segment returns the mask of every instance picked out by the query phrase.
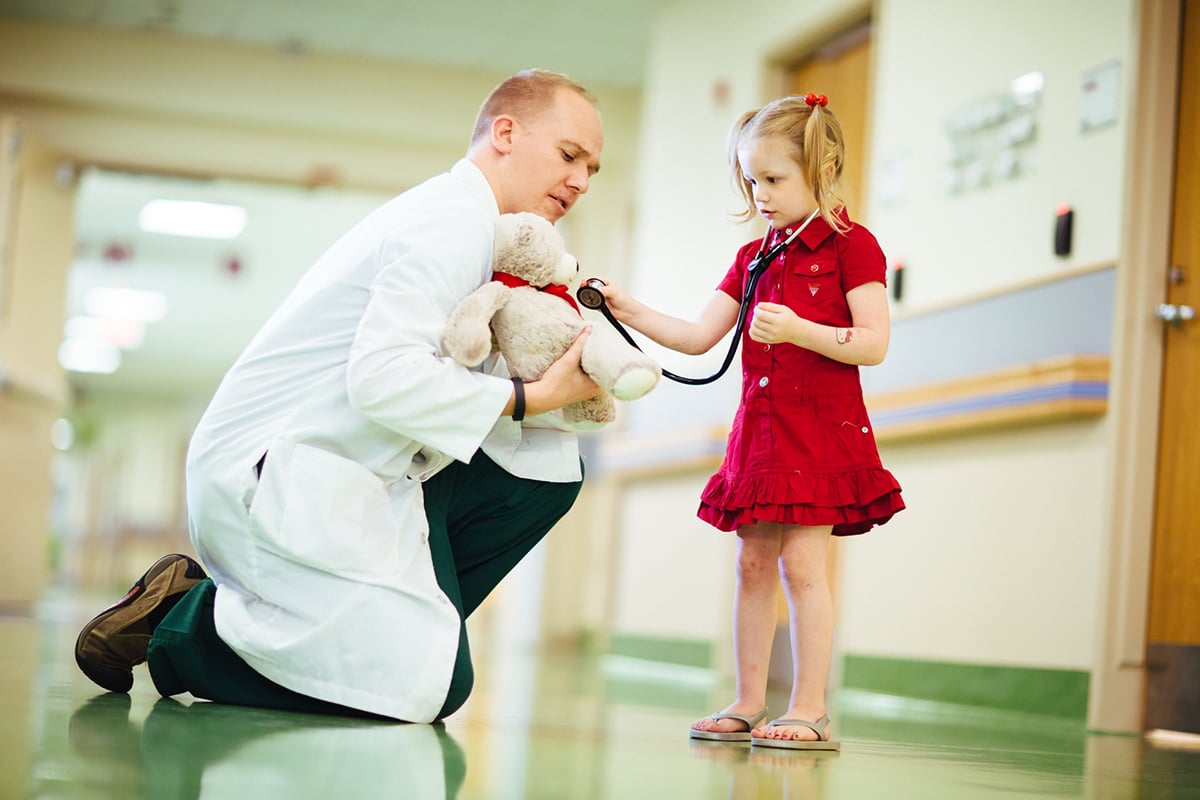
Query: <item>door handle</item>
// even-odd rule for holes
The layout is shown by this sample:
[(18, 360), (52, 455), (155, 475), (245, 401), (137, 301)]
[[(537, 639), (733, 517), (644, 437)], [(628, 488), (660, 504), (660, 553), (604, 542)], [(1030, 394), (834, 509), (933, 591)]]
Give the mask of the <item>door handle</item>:
[(1181, 327), (1184, 322), (1193, 320), (1196, 315), (1196, 311), (1192, 306), (1180, 304), (1179, 305), (1164, 303), (1158, 306), (1155, 312), (1155, 316), (1161, 320), (1168, 323), (1177, 328)]

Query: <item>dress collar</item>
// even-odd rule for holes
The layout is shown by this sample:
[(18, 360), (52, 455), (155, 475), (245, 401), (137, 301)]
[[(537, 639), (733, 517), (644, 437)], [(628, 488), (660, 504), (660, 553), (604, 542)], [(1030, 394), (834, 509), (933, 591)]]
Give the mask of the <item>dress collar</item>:
[[(814, 250), (835, 231), (824, 218), (818, 215), (796, 239), (802, 241), (810, 251)], [(780, 230), (775, 231), (770, 241), (771, 246), (783, 240), (792, 233), (802, 222), (798, 220), (795, 224), (787, 226)], [(850, 224), (848, 213), (844, 207), (836, 215), (845, 223)], [(789, 247), (795, 247), (795, 240)]]

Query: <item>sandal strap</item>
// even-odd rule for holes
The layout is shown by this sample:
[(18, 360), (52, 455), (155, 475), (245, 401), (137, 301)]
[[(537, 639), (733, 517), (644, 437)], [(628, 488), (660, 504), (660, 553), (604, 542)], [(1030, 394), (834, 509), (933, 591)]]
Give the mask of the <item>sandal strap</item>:
[(824, 715), (815, 722), (799, 719), (783, 718), (775, 719), (768, 723), (768, 726), (799, 726), (806, 727), (813, 731), (817, 736), (819, 741), (829, 741), (828, 729), (830, 722), (829, 716)]
[(747, 725), (747, 730), (753, 730), (768, 714), (768, 710), (764, 707), (761, 711), (751, 717), (751, 716), (734, 713), (715, 713), (709, 716), (715, 721), (725, 719), (732, 719), (740, 721)]

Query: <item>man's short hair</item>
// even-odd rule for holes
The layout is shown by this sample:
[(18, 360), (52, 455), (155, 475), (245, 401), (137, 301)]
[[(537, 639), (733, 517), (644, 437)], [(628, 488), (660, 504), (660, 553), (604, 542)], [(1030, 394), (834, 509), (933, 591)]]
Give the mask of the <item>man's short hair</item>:
[(505, 114), (515, 117), (532, 116), (551, 106), (559, 89), (568, 89), (587, 99), (594, 107), (598, 107), (598, 101), (585, 87), (565, 75), (547, 70), (529, 69), (518, 73), (501, 82), (490, 94), (480, 108), (471, 139), (472, 146), (488, 135), (491, 126), (496, 117)]

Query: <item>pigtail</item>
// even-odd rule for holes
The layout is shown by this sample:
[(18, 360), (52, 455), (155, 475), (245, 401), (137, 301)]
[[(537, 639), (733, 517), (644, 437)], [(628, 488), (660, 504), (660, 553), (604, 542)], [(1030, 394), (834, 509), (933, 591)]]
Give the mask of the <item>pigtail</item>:
[(821, 217), (835, 230), (843, 234), (849, 227), (838, 214), (846, 204), (840, 194), (838, 183), (843, 169), (844, 141), (840, 126), (833, 114), (825, 110), (823, 103), (808, 103), (805, 97), (809, 112), (803, 135), (804, 168), (807, 179), (817, 201)]

